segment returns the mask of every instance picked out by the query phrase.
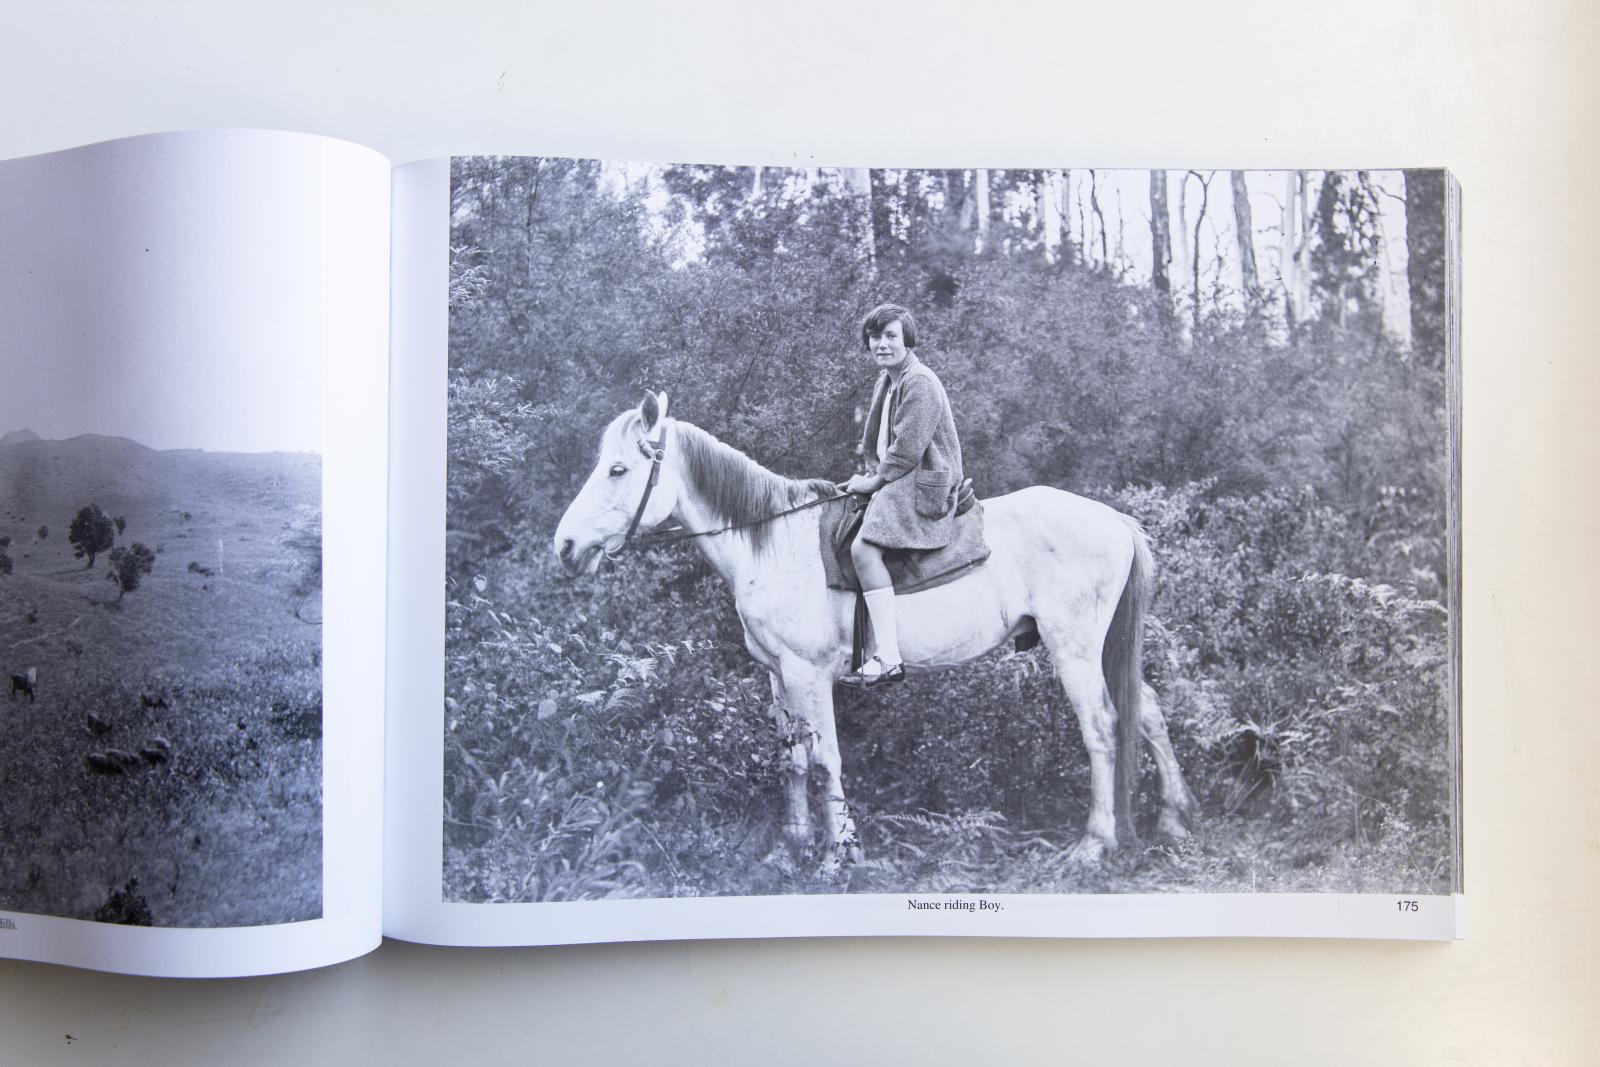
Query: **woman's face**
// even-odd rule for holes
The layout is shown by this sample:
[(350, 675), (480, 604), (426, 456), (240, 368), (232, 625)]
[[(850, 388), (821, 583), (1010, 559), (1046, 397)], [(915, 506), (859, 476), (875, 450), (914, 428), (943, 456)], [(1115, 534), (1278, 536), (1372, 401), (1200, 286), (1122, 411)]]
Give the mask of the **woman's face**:
[(902, 324), (898, 319), (889, 323), (878, 333), (869, 335), (869, 349), (877, 366), (883, 369), (892, 369), (900, 365), (905, 359), (908, 351), (904, 342)]

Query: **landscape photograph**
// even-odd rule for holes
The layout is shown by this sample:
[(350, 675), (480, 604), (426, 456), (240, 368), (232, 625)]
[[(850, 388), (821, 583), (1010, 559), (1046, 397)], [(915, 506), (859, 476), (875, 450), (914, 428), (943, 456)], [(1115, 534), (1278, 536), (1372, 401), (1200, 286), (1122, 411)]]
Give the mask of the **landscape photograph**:
[(47, 441), (24, 429), (5, 434), (0, 450), (0, 668), (7, 677), (6, 745), (0, 748), (0, 909), (142, 925), (245, 926), (316, 918), (321, 910), (320, 460), (315, 454), (214, 454), (191, 450), (157, 451), (125, 438), (86, 435)]

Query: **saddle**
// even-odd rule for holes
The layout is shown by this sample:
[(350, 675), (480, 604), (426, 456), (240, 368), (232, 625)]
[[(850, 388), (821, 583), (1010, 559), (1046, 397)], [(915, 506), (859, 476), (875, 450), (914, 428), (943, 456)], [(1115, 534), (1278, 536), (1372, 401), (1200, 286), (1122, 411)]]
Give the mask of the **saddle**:
[[(966, 479), (959, 488), (955, 517), (955, 534), (946, 546), (931, 551), (886, 549), (884, 556), (896, 594), (906, 594), (932, 588), (955, 580), (987, 559), (990, 551), (983, 537), (982, 510), (971, 487), (971, 479)], [(829, 588), (859, 593), (861, 588), (851, 555), (851, 547), (861, 528), (870, 496), (848, 494), (825, 506), (819, 523), (821, 550)]]
[[(991, 554), (983, 535), (983, 510), (974, 494), (970, 477), (960, 484), (955, 515), (955, 533), (948, 545), (934, 550), (885, 550), (884, 557), (897, 596), (930, 589), (955, 581), (984, 563)], [(869, 623), (865, 601), (849, 549), (860, 530), (870, 497), (851, 493), (825, 505), (820, 524), (820, 549), (829, 588), (855, 593), (852, 669), (859, 669), (864, 661)]]

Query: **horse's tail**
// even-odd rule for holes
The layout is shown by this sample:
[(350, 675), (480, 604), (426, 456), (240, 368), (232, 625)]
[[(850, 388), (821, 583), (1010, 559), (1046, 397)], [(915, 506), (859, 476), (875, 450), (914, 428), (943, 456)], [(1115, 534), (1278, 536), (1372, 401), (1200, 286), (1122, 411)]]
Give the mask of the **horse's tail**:
[(1137, 846), (1139, 839), (1134, 818), (1134, 803), (1138, 787), (1141, 728), (1142, 677), (1144, 618), (1148, 602), (1154, 565), (1144, 531), (1134, 519), (1123, 517), (1132, 535), (1134, 553), (1128, 577), (1113, 617), (1102, 654), (1102, 667), (1117, 715), (1114, 802), (1114, 822), (1120, 846)]

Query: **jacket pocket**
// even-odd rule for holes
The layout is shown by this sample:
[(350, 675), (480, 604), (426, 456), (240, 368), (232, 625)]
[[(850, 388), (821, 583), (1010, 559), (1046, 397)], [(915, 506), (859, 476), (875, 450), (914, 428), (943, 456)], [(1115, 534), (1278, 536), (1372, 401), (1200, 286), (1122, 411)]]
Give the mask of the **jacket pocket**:
[(917, 470), (914, 474), (915, 480), (915, 510), (921, 516), (927, 518), (943, 518), (949, 510), (950, 475), (948, 471)]

